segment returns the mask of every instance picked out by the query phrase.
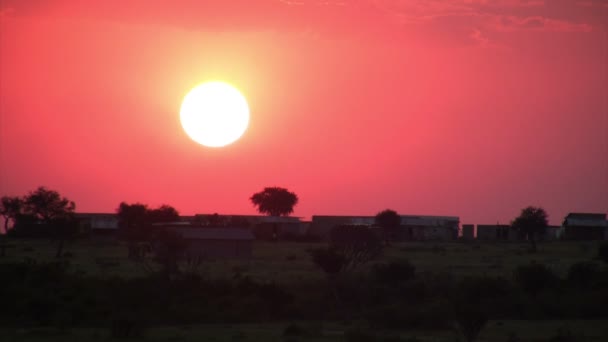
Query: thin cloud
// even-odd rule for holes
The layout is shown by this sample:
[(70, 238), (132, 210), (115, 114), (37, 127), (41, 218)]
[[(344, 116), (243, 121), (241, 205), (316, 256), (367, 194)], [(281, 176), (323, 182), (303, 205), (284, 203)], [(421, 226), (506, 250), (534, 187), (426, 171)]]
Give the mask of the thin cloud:
[(592, 28), (591, 25), (583, 23), (577, 23), (538, 16), (525, 17), (509, 16), (494, 17), (493, 23), (489, 25), (498, 31), (506, 32), (521, 31), (527, 30), (534, 31), (561, 32), (591, 32)]

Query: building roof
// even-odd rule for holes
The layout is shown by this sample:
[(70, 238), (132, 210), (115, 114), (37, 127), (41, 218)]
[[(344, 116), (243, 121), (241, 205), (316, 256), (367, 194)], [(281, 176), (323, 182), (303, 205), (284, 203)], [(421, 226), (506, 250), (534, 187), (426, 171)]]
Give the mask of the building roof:
[(606, 220), (607, 215), (603, 213), (569, 213), (566, 217), (566, 219), (572, 219), (591, 220)]
[(113, 217), (118, 218), (117, 214), (115, 213), (74, 213), (75, 217), (79, 218), (100, 217)]
[(508, 228), (512, 227), (510, 225), (500, 224), (478, 224), (477, 227), (477, 229), (499, 228)]
[[(426, 226), (441, 226), (446, 222), (459, 223), (459, 217), (449, 216), (439, 216), (417, 215), (400, 215), (401, 220), (401, 224), (405, 225)], [(337, 222), (341, 223), (348, 222), (354, 224), (366, 224), (371, 225), (375, 223), (375, 216), (339, 216), (319, 215), (315, 215), (311, 217), (313, 223), (324, 222), (330, 222), (334, 223)]]
[(174, 227), (169, 227), (174, 231), (181, 235), (184, 238), (190, 240), (253, 240), (254, 237), (250, 229), (242, 228), (196, 228)]
[(276, 223), (298, 223), (302, 220), (300, 217), (290, 216), (277, 216), (255, 215), (236, 215), (228, 214), (230, 215), (222, 214), (196, 214), (194, 217), (197, 219), (211, 219), (216, 217), (222, 220), (227, 220), (236, 219), (248, 221), (252, 223), (269, 223), (267, 222)]

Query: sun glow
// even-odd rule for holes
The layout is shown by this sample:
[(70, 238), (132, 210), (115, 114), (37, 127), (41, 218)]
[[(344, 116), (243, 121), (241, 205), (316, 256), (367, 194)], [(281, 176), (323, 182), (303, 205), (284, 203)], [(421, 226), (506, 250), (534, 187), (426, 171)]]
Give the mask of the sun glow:
[(245, 97), (235, 88), (227, 83), (214, 81), (201, 84), (192, 89), (185, 97), (181, 105), (180, 118), (183, 128), (189, 137), (197, 143), (210, 147), (222, 147), (234, 142), (242, 136), (248, 126), (249, 120), (249, 108)]

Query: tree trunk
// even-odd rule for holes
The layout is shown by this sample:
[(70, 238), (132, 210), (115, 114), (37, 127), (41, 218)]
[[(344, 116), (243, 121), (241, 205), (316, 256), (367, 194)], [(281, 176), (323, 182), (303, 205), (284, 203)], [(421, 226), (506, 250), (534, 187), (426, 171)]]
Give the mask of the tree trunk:
[(8, 229), (9, 217), (5, 217), (4, 228), (4, 234), (7, 234), (8, 233)]
[(61, 257), (63, 253), (64, 243), (64, 239), (60, 239), (58, 245), (55, 257), (57, 258)]
[(531, 248), (531, 252), (534, 253), (538, 252), (537, 251), (537, 246), (535, 237), (532, 233), (529, 238), (532, 246)]

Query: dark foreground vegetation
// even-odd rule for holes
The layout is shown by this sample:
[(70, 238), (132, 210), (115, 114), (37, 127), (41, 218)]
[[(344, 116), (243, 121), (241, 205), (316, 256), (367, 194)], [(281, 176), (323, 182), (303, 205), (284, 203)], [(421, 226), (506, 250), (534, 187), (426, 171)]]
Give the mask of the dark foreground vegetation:
[[(392, 239), (399, 224), (399, 215), (390, 209), (377, 214), (375, 231), (365, 226), (334, 226), (325, 242), (310, 243), (278, 241), (274, 230), (272, 242), (256, 242), (253, 253), (240, 260), (215, 260), (187, 253), (188, 240), (162, 224), (179, 220), (178, 212), (169, 205), (150, 210), (146, 205), (121, 203), (117, 211), (120, 222), (119, 235), (104, 238), (84, 232), (74, 215), (75, 204), (55, 191), (41, 187), (22, 197), (3, 197), (1, 214), (5, 217), (5, 229), (11, 219), (14, 227), (0, 238), (0, 341), (80, 341), (90, 339), (261, 341), (467, 341), (555, 341), (608, 341), (608, 244), (592, 242), (538, 242), (547, 223), (545, 210), (532, 207), (525, 208), (513, 224), (531, 242), (531, 247), (518, 243), (405, 243)], [(276, 216), (290, 213), (298, 200), (297, 196), (283, 188), (267, 188), (250, 198), (261, 212)]]
[[(420, 270), (416, 264), (403, 259), (382, 257), (357, 271), (345, 268), (340, 271), (317, 269), (322, 276), (294, 281), (275, 279), (266, 281), (238, 268), (232, 268), (231, 273), (213, 277), (207, 270), (182, 268), (174, 277), (168, 278), (161, 272), (144, 272), (128, 277), (106, 274), (87, 274), (73, 265), (75, 257), (66, 257), (50, 262), (33, 258), (18, 260), (5, 257), (0, 265), (0, 325), (8, 337), (18, 331), (52, 331), (60, 336), (92, 329), (109, 338), (141, 338), (164, 326), (182, 327), (203, 324), (229, 325), (226, 331), (235, 331), (252, 324), (263, 326), (273, 325), (274, 334), (286, 340), (407, 341), (430, 340), (423, 336), (440, 336), (449, 332), (450, 340), (475, 341), (480, 333), (495, 326), (517, 321), (527, 321), (531, 330), (536, 322), (594, 320), (603, 331), (573, 331), (557, 327), (536, 341), (593, 341), (595, 336), (605, 337), (608, 302), (608, 270), (601, 258), (607, 245), (600, 245), (588, 253), (590, 259), (573, 263), (562, 273), (542, 264), (530, 261), (514, 267), (514, 271), (503, 274), (456, 274), (440, 271)], [(521, 341), (525, 333), (517, 330), (487, 340)], [(305, 248), (311, 262), (324, 245)], [(287, 272), (293, 261), (287, 258), (280, 261)], [(401, 255), (407, 255), (407, 248), (400, 248)], [(28, 340), (25, 335), (13, 335), (20, 339)], [(580, 244), (571, 249), (580, 253)]]

